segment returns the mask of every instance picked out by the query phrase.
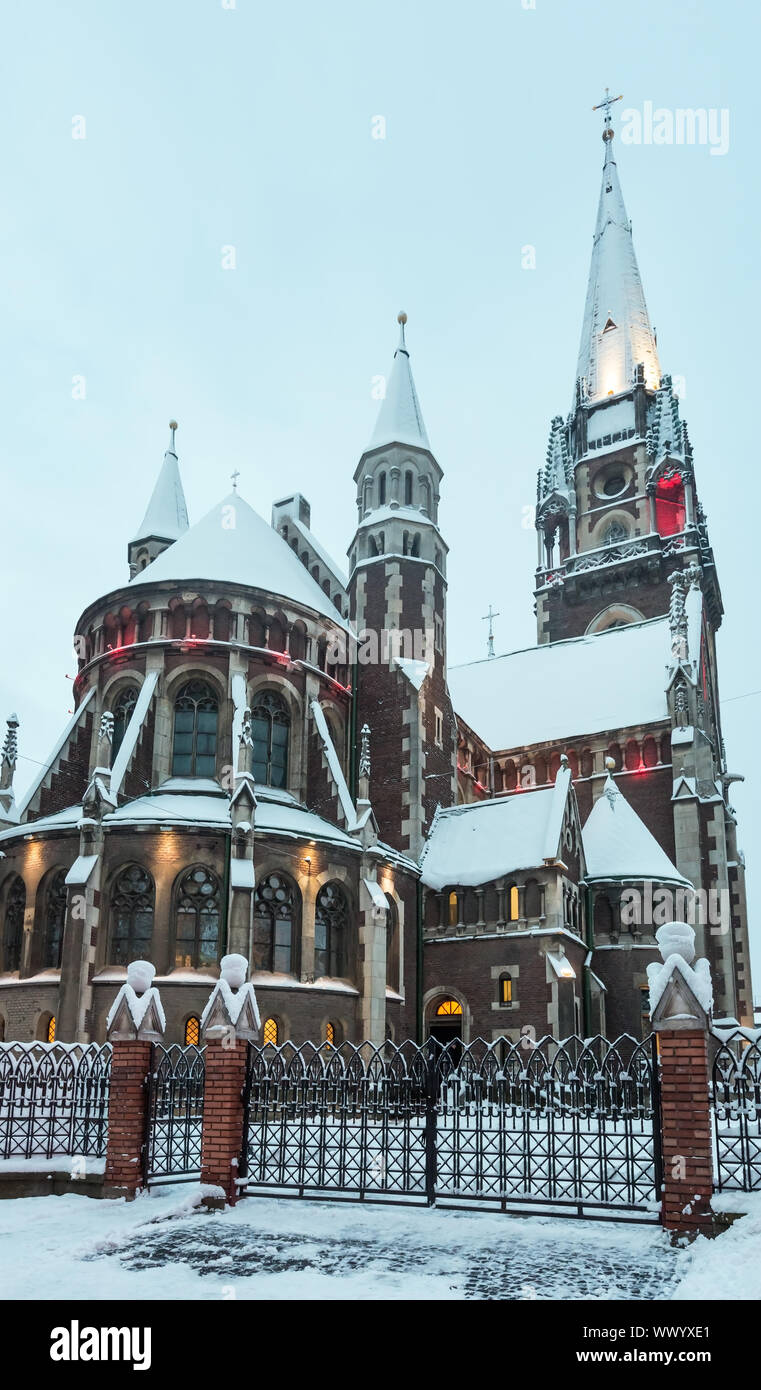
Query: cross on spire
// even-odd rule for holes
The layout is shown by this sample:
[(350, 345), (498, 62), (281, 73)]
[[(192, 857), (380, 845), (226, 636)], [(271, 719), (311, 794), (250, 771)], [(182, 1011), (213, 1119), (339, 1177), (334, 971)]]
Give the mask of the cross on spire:
[(230, 476), (233, 484), (233, 491), (237, 493), (237, 480), (240, 475), (240, 471), (236, 469)]
[(490, 603), (487, 615), (483, 615), (482, 620), (489, 622), (489, 629), (487, 643), (487, 655), (489, 659), (495, 657), (494, 644), (494, 638), (493, 621), (495, 617), (500, 616), (500, 612), (494, 612)]
[(610, 127), (611, 123), (610, 116), (610, 109), (613, 104), (622, 99), (622, 93), (614, 97), (610, 96), (608, 87), (606, 87), (604, 99), (599, 103), (593, 106), (593, 111), (604, 109), (605, 113), (605, 119), (606, 127)]

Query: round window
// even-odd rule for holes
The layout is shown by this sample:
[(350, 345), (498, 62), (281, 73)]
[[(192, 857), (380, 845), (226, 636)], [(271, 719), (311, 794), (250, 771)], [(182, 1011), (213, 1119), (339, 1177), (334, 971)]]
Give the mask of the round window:
[(611, 464), (599, 472), (594, 479), (593, 486), (595, 494), (600, 498), (609, 499), (617, 497), (624, 493), (631, 483), (633, 476), (632, 469), (627, 465), (617, 462)]
[(604, 482), (602, 490), (606, 496), (612, 497), (625, 490), (626, 486), (626, 482), (622, 474), (611, 474)]

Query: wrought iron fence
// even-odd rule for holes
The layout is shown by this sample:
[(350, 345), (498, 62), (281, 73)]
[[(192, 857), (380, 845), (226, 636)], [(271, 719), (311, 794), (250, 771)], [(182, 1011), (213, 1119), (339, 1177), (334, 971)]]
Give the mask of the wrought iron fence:
[(454, 1204), (542, 1205), (576, 1213), (654, 1210), (660, 1190), (659, 1094), (654, 1043), (624, 1036), (615, 1041), (576, 1038), (462, 1043), (394, 1044), (249, 1046), (245, 1099), (246, 1117), (241, 1173), (247, 1192), (291, 1192), (300, 1196), (342, 1194), (360, 1200), (400, 1200)]
[(711, 1072), (712, 1106), (713, 1110), (715, 1186), (717, 1190), (730, 1189), (748, 1191), (761, 1189), (761, 1048), (758, 1041), (738, 1028), (730, 1033), (718, 1032), (712, 1035), (715, 1050)]
[(20, 1043), (0, 1043), (0, 1157), (49, 1158), (58, 1155), (102, 1157), (106, 1149), (111, 1058), (111, 1046), (94, 1044)]
[(144, 1175), (147, 1182), (171, 1178), (192, 1180), (200, 1176), (205, 1070), (205, 1047), (175, 1044), (168, 1046), (153, 1044), (147, 1111), (147, 1131), (144, 1149)]

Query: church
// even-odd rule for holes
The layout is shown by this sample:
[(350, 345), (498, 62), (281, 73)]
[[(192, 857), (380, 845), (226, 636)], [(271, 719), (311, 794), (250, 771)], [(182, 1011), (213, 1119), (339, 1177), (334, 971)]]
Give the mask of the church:
[(601, 189), (571, 412), (554, 418), (537, 484), (536, 646), (456, 667), (447, 666), (447, 545), (437, 520), (443, 476), (425, 426), (411, 371), (405, 319), (373, 433), (355, 469), (357, 520), (345, 574), (313, 533), (309, 501), (299, 493), (276, 501), (268, 524), (235, 489), (190, 526), (180, 477), (175, 423), (147, 510), (128, 546), (123, 580), (91, 602), (75, 623), (75, 711), (23, 797), (13, 791), (20, 721), (10, 716), (0, 758), (0, 1039), (103, 1041), (108, 1011), (133, 959), (152, 960), (166, 1013), (168, 1042), (199, 1042), (201, 1016), (226, 951), (246, 955), (260, 1007), (263, 1043), (484, 1039), (649, 1032), (648, 963), (660, 959), (653, 932), (672, 918), (691, 920), (713, 975), (717, 1015), (753, 1025), (744, 871), (721, 732), (716, 640), (724, 609), (691, 446), (672, 379), (661, 371), (621, 190), (608, 105)]

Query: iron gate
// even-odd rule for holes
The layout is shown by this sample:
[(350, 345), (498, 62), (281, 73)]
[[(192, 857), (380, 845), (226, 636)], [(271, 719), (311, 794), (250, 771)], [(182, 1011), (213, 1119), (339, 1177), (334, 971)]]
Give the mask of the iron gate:
[(9, 1043), (0, 1045), (0, 1158), (41, 1156), (47, 1159), (59, 1154), (101, 1157), (106, 1152), (111, 1056), (111, 1045), (86, 1044), (78, 1045)]
[(152, 1048), (151, 1070), (148, 1079), (147, 1131), (144, 1147), (144, 1179), (147, 1184), (165, 1179), (190, 1181), (200, 1178), (205, 1068), (205, 1048), (192, 1045), (164, 1045), (157, 1043)]
[(616, 1041), (577, 1038), (461, 1043), (358, 1045), (249, 1046), (241, 1175), (248, 1194), (273, 1194), (454, 1205), (498, 1204), (501, 1209), (546, 1207), (577, 1215), (656, 1214), (661, 1172), (659, 1098), (655, 1043), (623, 1036)]
[(743, 1032), (737, 1030), (729, 1034), (714, 1034), (713, 1039), (718, 1044), (713, 1060), (711, 1078), (712, 1090), (715, 1186), (717, 1190), (731, 1189), (749, 1191), (761, 1189), (761, 1048)]

